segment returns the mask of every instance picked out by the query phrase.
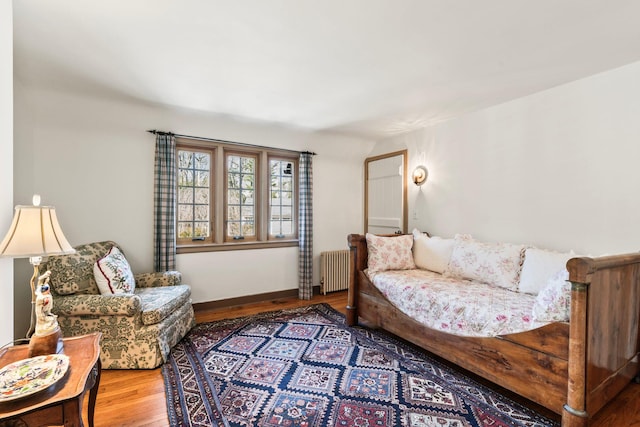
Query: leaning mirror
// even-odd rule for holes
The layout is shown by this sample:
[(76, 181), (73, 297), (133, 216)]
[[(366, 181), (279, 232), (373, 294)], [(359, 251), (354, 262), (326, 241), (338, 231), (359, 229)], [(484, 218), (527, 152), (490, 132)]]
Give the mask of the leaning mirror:
[(402, 150), (365, 159), (365, 233), (384, 234), (407, 233), (408, 216), (407, 203), (407, 185), (405, 177), (407, 176), (407, 150)]

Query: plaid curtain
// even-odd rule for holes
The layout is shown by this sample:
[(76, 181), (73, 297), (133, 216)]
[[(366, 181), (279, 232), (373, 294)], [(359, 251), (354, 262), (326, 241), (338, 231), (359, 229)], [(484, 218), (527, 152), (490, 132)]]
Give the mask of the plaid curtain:
[(312, 161), (313, 153), (303, 152), (300, 157), (299, 176), (300, 187), (299, 192), (299, 299), (308, 300), (312, 298), (313, 294), (313, 232), (312, 173)]
[(154, 195), (154, 268), (156, 272), (175, 270), (176, 244), (175, 240), (176, 206), (176, 171), (175, 148), (175, 137), (171, 134), (159, 134), (156, 137), (155, 160), (154, 180), (155, 184)]

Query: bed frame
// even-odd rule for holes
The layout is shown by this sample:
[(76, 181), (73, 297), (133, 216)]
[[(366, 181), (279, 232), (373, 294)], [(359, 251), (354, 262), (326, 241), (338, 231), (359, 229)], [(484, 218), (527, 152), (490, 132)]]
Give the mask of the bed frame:
[(591, 417), (640, 374), (640, 335), (639, 324), (640, 310), (640, 253), (592, 258), (573, 258), (566, 263), (572, 285), (570, 322), (556, 322), (531, 331), (488, 338), (462, 337), (433, 330), (403, 314), (374, 287), (364, 272), (367, 267), (367, 243), (364, 235), (352, 234), (347, 237), (350, 251), (350, 277), (347, 312), (347, 323), (352, 326), (363, 320), (367, 326), (382, 328), (472, 372), (547, 408), (562, 416), (562, 427), (583, 427), (588, 425)]

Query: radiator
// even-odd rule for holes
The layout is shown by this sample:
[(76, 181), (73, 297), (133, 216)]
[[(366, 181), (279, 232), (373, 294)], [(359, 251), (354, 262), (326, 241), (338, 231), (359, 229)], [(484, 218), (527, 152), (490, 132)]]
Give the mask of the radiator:
[(329, 251), (321, 252), (320, 256), (321, 260), (321, 277), (320, 281), (322, 294), (326, 295), (327, 292), (342, 290), (346, 290), (348, 288), (349, 280), (350, 260), (349, 255), (349, 250), (336, 250), (334, 251)]

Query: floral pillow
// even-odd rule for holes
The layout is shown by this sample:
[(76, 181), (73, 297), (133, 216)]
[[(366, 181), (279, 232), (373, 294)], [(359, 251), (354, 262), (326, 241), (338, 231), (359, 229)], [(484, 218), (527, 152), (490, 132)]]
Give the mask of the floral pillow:
[(120, 250), (114, 245), (105, 256), (96, 261), (93, 268), (94, 276), (98, 287), (102, 295), (128, 294), (132, 294), (135, 288), (135, 279), (129, 264)]
[(516, 291), (523, 258), (524, 246), (502, 243), (484, 243), (476, 241), (469, 235), (456, 235), (450, 261), (444, 273), (445, 276), (461, 278), (475, 281)]
[(413, 235), (404, 235), (395, 237), (382, 237), (367, 233), (366, 237), (368, 252), (368, 268), (370, 272), (375, 272), (391, 270), (400, 270), (415, 269), (415, 265), (412, 251), (413, 239)]
[(569, 321), (570, 315), (571, 285), (568, 279), (569, 275), (567, 270), (565, 269), (559, 271), (550, 279), (545, 287), (541, 290), (537, 296), (533, 307), (532, 314), (534, 320), (542, 322), (550, 322), (559, 321), (564, 322)]

